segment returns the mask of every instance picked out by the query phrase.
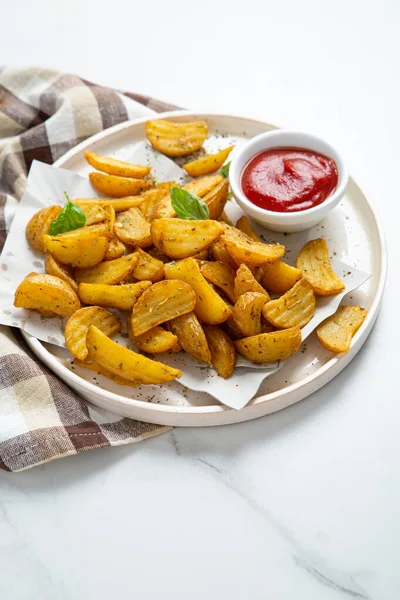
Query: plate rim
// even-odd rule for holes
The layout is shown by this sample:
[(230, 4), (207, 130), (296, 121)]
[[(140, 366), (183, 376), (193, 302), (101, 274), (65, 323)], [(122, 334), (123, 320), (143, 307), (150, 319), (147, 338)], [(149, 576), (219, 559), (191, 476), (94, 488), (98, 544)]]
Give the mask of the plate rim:
[[(297, 394), (298, 396), (291, 404), (298, 402), (322, 387), (344, 369), (360, 349), (366, 340), (376, 320), (386, 283), (388, 258), (386, 238), (382, 222), (375, 206), (370, 201), (356, 182), (350, 176), (349, 181), (363, 197), (368, 206), (378, 234), (381, 258), (380, 263), (380, 274), (376, 294), (367, 316), (362, 326), (353, 338), (351, 348), (347, 353), (334, 356), (316, 371), (303, 379), (284, 388), (258, 397), (239, 411), (222, 405), (194, 406), (180, 406), (160, 404), (146, 403), (141, 400), (125, 397), (94, 385), (71, 371), (47, 350), (40, 340), (21, 330), (22, 335), (30, 348), (50, 369), (61, 377), (64, 381), (70, 379), (78, 387), (82, 387), (92, 396), (98, 395), (105, 399), (109, 399), (132, 409), (144, 410), (155, 415), (170, 414), (176, 414), (192, 416), (197, 414), (201, 416), (222, 413), (236, 412), (244, 413), (261, 405), (267, 406), (275, 400)], [(72, 148), (54, 162), (52, 166), (62, 168), (64, 164), (78, 153), (93, 145), (98, 141), (111, 136), (118, 132), (143, 123), (149, 120), (150, 114), (146, 116), (129, 120), (104, 130), (86, 139)], [(279, 127), (265, 121), (230, 114), (198, 111), (176, 110), (155, 114), (160, 119), (170, 119), (176, 117), (187, 117), (224, 118), (238, 119), (274, 129)], [(309, 391), (303, 389), (318, 380), (321, 385), (313, 386)], [(247, 418), (255, 418), (264, 413)]]

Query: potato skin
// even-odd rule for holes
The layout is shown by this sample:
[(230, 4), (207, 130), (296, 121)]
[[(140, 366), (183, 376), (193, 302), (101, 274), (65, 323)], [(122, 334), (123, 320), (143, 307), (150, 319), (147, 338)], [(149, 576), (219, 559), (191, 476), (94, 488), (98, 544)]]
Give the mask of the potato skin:
[(75, 278), (78, 283), (93, 283), (114, 285), (119, 283), (125, 279), (136, 266), (139, 259), (138, 254), (135, 252), (114, 260), (104, 261), (98, 264), (93, 267), (78, 269), (75, 270)]
[(69, 319), (66, 324), (64, 334), (67, 347), (70, 352), (76, 357), (81, 360), (85, 360), (88, 355), (88, 351), (86, 343), (86, 337), (89, 326), (94, 325), (106, 335), (111, 335), (119, 331), (121, 327), (121, 323), (115, 315), (103, 308), (96, 306), (90, 306), (78, 309)]
[(149, 281), (143, 281), (135, 283), (117, 285), (82, 283), (79, 284), (78, 293), (82, 302), (89, 305), (111, 308), (122, 310), (131, 310), (139, 298), (142, 293), (153, 284)]
[(346, 353), (350, 348), (352, 338), (361, 326), (365, 319), (368, 311), (358, 306), (347, 305), (343, 305), (338, 308), (335, 314), (329, 317), (319, 325), (316, 331), (320, 343), (329, 351), (337, 353)]
[(220, 169), (228, 157), (234, 146), (231, 146), (222, 150), (217, 153), (208, 155), (191, 162), (184, 164), (183, 167), (190, 176), (195, 177), (204, 176), (217, 171)]
[(294, 267), (288, 265), (282, 261), (279, 260), (275, 262), (263, 267), (262, 283), (263, 287), (273, 293), (284, 294), (296, 284), (303, 276), (302, 271)]
[(106, 173), (112, 175), (131, 178), (142, 178), (149, 174), (151, 170), (150, 166), (139, 165), (119, 160), (114, 158), (101, 155), (86, 150), (84, 153), (85, 158), (89, 164), (98, 170)]
[(211, 364), (211, 354), (204, 331), (194, 312), (191, 312), (172, 320), (169, 325), (172, 332), (175, 334), (180, 345), (186, 352), (195, 358), (207, 364)]
[(51, 224), (57, 217), (61, 210), (61, 206), (50, 206), (42, 209), (35, 213), (26, 226), (26, 238), (29, 244), (33, 249), (43, 253), (46, 249), (43, 240), (43, 236), (49, 233)]
[(299, 348), (301, 344), (301, 331), (299, 327), (262, 334), (241, 339), (234, 342), (236, 350), (244, 357), (253, 362), (258, 363), (273, 363), (280, 360), (286, 360), (292, 356)]
[(331, 266), (326, 240), (322, 238), (318, 238), (310, 241), (303, 247), (298, 256), (296, 262), (296, 268), (302, 271), (304, 276), (309, 282), (313, 288), (315, 295), (324, 296), (336, 295), (345, 289), (345, 285), (334, 272)]
[(175, 260), (187, 258), (196, 254), (206, 249), (222, 235), (223, 231), (223, 226), (215, 220), (189, 220), (174, 218), (162, 218), (151, 221), (151, 235), (154, 245), (164, 254)]
[(174, 349), (178, 341), (177, 337), (170, 331), (168, 331), (159, 326), (156, 326), (144, 333), (138, 336), (133, 335), (131, 326), (129, 320), (128, 329), (129, 337), (133, 345), (135, 345), (141, 351), (151, 354), (157, 354), (167, 352)]
[(236, 354), (234, 345), (227, 334), (218, 326), (204, 325), (204, 330), (212, 358), (212, 363), (218, 374), (225, 379), (229, 378), (233, 372), (236, 364)]
[(98, 224), (87, 226), (64, 233), (53, 236), (44, 234), (43, 239), (44, 246), (47, 252), (51, 253), (58, 262), (75, 267), (85, 268), (95, 266), (103, 260), (107, 252), (109, 245), (109, 233), (107, 224)]
[(152, 186), (151, 182), (141, 179), (135, 179), (113, 175), (109, 175), (101, 172), (89, 172), (89, 178), (92, 185), (97, 191), (107, 196), (114, 198), (121, 198), (138, 195), (150, 188)]
[(154, 148), (166, 156), (173, 157), (186, 156), (200, 149), (207, 137), (208, 133), (207, 123), (204, 121), (181, 123), (176, 123), (165, 120), (157, 119), (146, 122), (146, 134), (148, 139)]
[(80, 301), (75, 291), (63, 280), (55, 276), (47, 274), (39, 274), (33, 272), (26, 276), (24, 280), (20, 283), (16, 290), (14, 298), (14, 306), (34, 310), (47, 317), (54, 316), (69, 317), (80, 308)]
[(255, 241), (239, 230), (233, 227), (225, 226), (225, 231), (220, 240), (226, 248), (228, 252), (238, 265), (244, 263), (253, 268), (272, 262), (280, 258), (284, 255), (285, 247), (279, 244), (265, 244)]

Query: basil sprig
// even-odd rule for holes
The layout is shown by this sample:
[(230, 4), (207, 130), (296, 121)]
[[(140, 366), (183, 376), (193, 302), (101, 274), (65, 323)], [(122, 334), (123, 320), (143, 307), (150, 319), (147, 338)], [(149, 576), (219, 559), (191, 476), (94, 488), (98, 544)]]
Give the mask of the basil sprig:
[(222, 166), (219, 172), (220, 175), (224, 178), (228, 178), (229, 174), (229, 171), (231, 162), (228, 163)]
[(173, 187), (170, 192), (171, 202), (174, 209), (178, 217), (182, 219), (193, 220), (202, 220), (209, 219), (210, 216), (208, 207), (202, 199), (195, 195), (181, 188)]
[(84, 226), (86, 222), (86, 217), (84, 212), (81, 207), (72, 203), (69, 198), (68, 194), (64, 192), (67, 202), (55, 220), (51, 223), (50, 230), (50, 234), (53, 235), (70, 231)]

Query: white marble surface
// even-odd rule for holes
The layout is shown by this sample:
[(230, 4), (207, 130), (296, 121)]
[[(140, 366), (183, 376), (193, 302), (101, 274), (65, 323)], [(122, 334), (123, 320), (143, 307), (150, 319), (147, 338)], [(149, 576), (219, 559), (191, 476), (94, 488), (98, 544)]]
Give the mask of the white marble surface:
[(380, 208), (388, 234), (391, 269), (381, 314), (367, 344), (349, 367), (325, 388), (292, 408), (254, 422), (217, 429), (178, 430), (137, 445), (87, 453), (15, 475), (0, 473), (0, 600), (59, 600), (131, 598), (266, 600), (331, 600), (350, 598), (389, 600), (400, 599), (400, 454), (398, 373), (399, 369), (398, 262), (400, 128), (399, 113), (399, 3), (395, 0), (338, 0), (332, 4), (314, 0), (201, 2), (201, 7), (186, 2), (86, 1), (52, 2), (45, 0), (24, 3), (1, 0), (0, 60), (5, 64), (29, 62), (57, 67), (108, 85), (148, 93), (184, 106), (253, 116), (321, 134), (341, 148), (357, 181)]

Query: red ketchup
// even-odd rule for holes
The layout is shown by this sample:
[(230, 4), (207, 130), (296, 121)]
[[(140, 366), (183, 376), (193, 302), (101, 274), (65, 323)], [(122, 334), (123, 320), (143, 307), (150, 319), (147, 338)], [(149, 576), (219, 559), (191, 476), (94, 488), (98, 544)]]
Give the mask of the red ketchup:
[(295, 212), (305, 210), (321, 204), (332, 194), (338, 184), (338, 173), (336, 164), (334, 160), (316, 152), (297, 148), (273, 148), (261, 152), (252, 158), (244, 168), (241, 181), (242, 189), (248, 200), (257, 206), (275, 212)]

